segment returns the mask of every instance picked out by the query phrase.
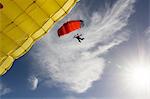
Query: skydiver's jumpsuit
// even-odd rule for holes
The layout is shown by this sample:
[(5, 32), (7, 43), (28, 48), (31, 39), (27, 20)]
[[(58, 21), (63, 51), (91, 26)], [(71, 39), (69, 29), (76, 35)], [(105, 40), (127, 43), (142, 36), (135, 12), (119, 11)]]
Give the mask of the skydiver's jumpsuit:
[(74, 38), (76, 38), (81, 44), (81, 40), (84, 40), (84, 38), (81, 38), (82, 34), (79, 35), (80, 34), (75, 35)]

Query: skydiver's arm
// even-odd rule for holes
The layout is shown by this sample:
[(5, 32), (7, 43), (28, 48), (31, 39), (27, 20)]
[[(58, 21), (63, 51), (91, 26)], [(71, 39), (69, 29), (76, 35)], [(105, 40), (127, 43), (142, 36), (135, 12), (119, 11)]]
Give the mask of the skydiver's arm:
[(76, 38), (76, 34), (75, 36), (72, 38)]

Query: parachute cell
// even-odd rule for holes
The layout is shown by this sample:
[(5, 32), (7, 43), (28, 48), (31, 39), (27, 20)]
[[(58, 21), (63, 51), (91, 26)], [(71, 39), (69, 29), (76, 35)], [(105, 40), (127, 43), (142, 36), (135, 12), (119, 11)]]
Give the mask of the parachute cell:
[(76, 30), (81, 28), (81, 26), (82, 28), (84, 24), (82, 20), (72, 20), (70, 21), (69, 21), (63, 24), (58, 30), (58, 36), (60, 37), (70, 33)]
[(7, 72), (6, 71), (10, 69), (12, 64), (14, 60), (25, 54), (32, 46), (35, 42), (37, 40), (47, 33), (47, 32), (53, 25), (67, 14), (75, 4), (76, 4), (77, 0), (0, 0), (0, 75), (2, 75)]

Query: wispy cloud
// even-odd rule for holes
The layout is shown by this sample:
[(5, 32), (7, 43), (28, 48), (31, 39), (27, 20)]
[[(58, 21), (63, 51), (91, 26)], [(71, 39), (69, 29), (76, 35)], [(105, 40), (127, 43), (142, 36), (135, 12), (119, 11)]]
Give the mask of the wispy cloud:
[(5, 86), (4, 84), (0, 83), (0, 96), (2, 96), (11, 92), (11, 89)]
[(30, 76), (28, 80), (30, 85), (30, 89), (32, 90), (36, 90), (38, 86), (38, 82), (39, 82), (38, 78), (34, 76)]
[(150, 41), (150, 26), (146, 28), (148, 29), (145, 30), (145, 34), (148, 40), (149, 43)]
[[(95, 97), (76, 97), (76, 96), (67, 96), (67, 97), (65, 97), (64, 99), (104, 99), (104, 98), (100, 98), (99, 96), (98, 98)], [(106, 99), (106, 98), (105, 98)]]
[[(93, 82), (101, 78), (105, 65), (105, 61), (106, 61), (102, 56), (102, 55), (107, 53), (110, 49), (117, 45), (118, 45), (124, 41), (128, 40), (129, 35), (128, 31), (127, 31), (123, 29), (128, 23), (128, 19), (131, 15), (133, 12), (133, 5), (135, 1), (136, 0), (119, 0), (112, 6), (114, 7), (105, 9), (104, 8), (105, 12), (102, 13), (98, 11), (97, 12), (93, 12), (91, 17), (85, 16), (85, 15), (91, 11), (86, 10), (84, 6), (77, 7), (68, 17), (70, 18), (68, 19), (82, 19), (85, 21), (86, 25), (84, 28), (79, 31), (72, 33), (71, 34), (61, 38), (58, 37), (56, 33), (57, 33), (58, 26), (63, 24), (61, 23), (66, 21), (66, 19), (61, 21), (55, 28), (51, 30), (49, 34), (42, 40), (39, 42), (39, 46), (35, 46), (34, 49), (33, 55), (32, 55), (35, 61), (38, 65), (36, 65), (37, 71), (39, 71), (38, 74), (41, 78), (42, 79), (46, 79), (45, 81), (50, 83), (53, 82), (57, 83), (57, 86), (61, 86), (61, 87), (66, 90), (70, 90), (79, 93), (85, 92), (91, 86)], [(77, 33), (78, 32), (82, 33), (85, 38), (85, 39), (80, 45), (76, 40), (72, 39), (73, 35)], [(87, 22), (86, 24), (86, 20), (88, 20)], [(86, 8), (88, 9), (87, 5)]]
[(145, 32), (146, 34), (150, 34), (150, 25), (146, 30)]

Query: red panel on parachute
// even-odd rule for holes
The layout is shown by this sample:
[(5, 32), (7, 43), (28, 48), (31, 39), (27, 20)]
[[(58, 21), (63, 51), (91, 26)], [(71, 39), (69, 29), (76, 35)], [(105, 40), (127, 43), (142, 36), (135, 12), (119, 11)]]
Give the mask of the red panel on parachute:
[(60, 37), (70, 33), (71, 32), (81, 28), (84, 24), (82, 20), (72, 20), (70, 21), (69, 21), (65, 23), (59, 28), (57, 32), (58, 32), (58, 36)]

